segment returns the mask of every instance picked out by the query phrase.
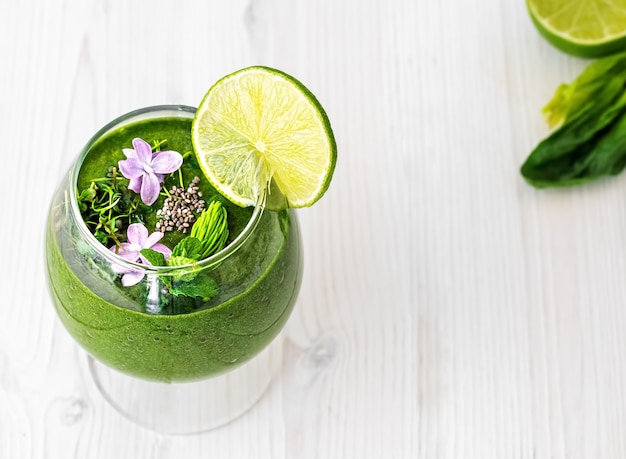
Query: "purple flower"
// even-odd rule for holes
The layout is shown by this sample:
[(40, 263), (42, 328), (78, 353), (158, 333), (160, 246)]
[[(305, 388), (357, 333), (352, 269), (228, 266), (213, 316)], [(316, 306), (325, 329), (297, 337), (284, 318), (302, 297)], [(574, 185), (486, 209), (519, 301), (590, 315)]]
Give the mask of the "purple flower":
[[(129, 226), (127, 232), (127, 236), (128, 242), (121, 243), (121, 247), (113, 246), (109, 249), (119, 256), (129, 261), (138, 263), (151, 264), (140, 252), (143, 249), (151, 249), (162, 253), (166, 260), (171, 256), (172, 251), (166, 246), (158, 242), (163, 237), (163, 233), (156, 231), (149, 235), (148, 231), (144, 225), (140, 223), (136, 223)], [(113, 271), (123, 275), (121, 281), (123, 286), (131, 286), (136, 284), (143, 279), (145, 273), (139, 272), (134, 270), (113, 265)]]
[(148, 205), (152, 205), (158, 197), (161, 185), (165, 175), (175, 171), (182, 165), (183, 159), (179, 152), (171, 151), (162, 151), (153, 153), (149, 144), (141, 138), (135, 138), (132, 142), (134, 149), (122, 149), (127, 159), (119, 161), (118, 165), (121, 172), (126, 178), (130, 179), (129, 189), (140, 194), (143, 202)]

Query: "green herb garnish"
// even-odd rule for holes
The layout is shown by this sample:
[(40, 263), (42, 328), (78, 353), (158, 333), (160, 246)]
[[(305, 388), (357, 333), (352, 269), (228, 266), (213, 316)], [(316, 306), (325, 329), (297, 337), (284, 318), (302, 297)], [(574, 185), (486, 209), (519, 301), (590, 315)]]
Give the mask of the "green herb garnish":
[(112, 241), (118, 246), (124, 238), (125, 229), (132, 223), (139, 223), (144, 221), (143, 213), (148, 207), (141, 200), (140, 196), (128, 189), (128, 180), (121, 176), (116, 167), (110, 167), (107, 176), (92, 181), (89, 187), (77, 192), (77, 202), (83, 219), (88, 228), (100, 243), (107, 245)]
[(192, 266), (181, 272), (167, 276), (161, 276), (164, 283), (168, 286), (170, 293), (176, 296), (181, 295), (192, 297), (202, 297), (206, 302), (218, 293), (218, 286), (206, 271), (193, 265), (199, 261), (215, 253), (224, 248), (228, 237), (227, 211), (219, 201), (212, 201), (208, 208), (203, 211), (191, 228), (190, 235), (181, 240), (174, 248), (171, 255), (167, 261), (162, 253), (149, 249), (143, 249), (140, 253), (154, 266), (169, 266), (173, 267), (190, 265)]
[(543, 112), (549, 125), (558, 127), (551, 135), (540, 143), (531, 153), (521, 168), (522, 175), (530, 184), (538, 188), (547, 187), (576, 185), (595, 180), (603, 176), (619, 174), (626, 165), (626, 52), (594, 61), (572, 83), (559, 86), (550, 102), (544, 107)]

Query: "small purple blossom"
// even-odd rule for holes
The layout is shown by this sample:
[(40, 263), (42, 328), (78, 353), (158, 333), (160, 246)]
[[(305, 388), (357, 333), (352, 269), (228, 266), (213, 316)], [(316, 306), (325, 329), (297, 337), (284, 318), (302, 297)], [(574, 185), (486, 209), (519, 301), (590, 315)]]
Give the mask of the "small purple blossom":
[(174, 172), (182, 165), (183, 159), (181, 154), (175, 151), (158, 151), (153, 153), (151, 147), (147, 142), (140, 138), (136, 138), (132, 140), (133, 149), (128, 148), (122, 149), (127, 159), (119, 161), (118, 165), (121, 172), (124, 176), (130, 180), (128, 188), (140, 195), (143, 202), (148, 205), (152, 205), (158, 197), (161, 185), (165, 175)]
[[(129, 261), (138, 263), (151, 264), (140, 252), (143, 249), (151, 249), (159, 252), (163, 254), (166, 260), (171, 256), (172, 251), (166, 246), (158, 241), (163, 237), (163, 233), (156, 231), (149, 235), (148, 231), (144, 225), (140, 223), (136, 223), (129, 226), (127, 232), (127, 236), (128, 242), (122, 243), (120, 247), (114, 245), (109, 249), (119, 256)], [(123, 274), (121, 281), (124, 287), (135, 285), (143, 279), (145, 273), (139, 272), (134, 270), (113, 265), (113, 271), (119, 274)]]

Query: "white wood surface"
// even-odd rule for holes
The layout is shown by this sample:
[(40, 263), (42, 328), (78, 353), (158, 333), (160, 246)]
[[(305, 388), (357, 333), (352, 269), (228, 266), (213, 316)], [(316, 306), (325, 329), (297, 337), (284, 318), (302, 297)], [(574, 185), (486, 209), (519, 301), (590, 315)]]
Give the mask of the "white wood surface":
[[(4, 194), (0, 230), (2, 244), (0, 332), (0, 459), (61, 458), (455, 458), (496, 459), (625, 458), (626, 454), (626, 176), (575, 189), (536, 191), (524, 183), (517, 170), (529, 152), (549, 132), (538, 112), (560, 82), (572, 80), (587, 62), (555, 51), (534, 30), (522, 0), (208, 0), (3, 0), (0, 6), (0, 136)], [(163, 103), (197, 104), (210, 85), (222, 75), (252, 63), (278, 67), (299, 78), (316, 94), (331, 118), (340, 150), (335, 176), (327, 195), (315, 206), (300, 212), (306, 260), (302, 292), (290, 322), (281, 378), (253, 410), (225, 428), (195, 437), (157, 435), (127, 422), (105, 403), (88, 376), (84, 355), (56, 319), (47, 293), (43, 267), (43, 227), (49, 199), (60, 177), (88, 138), (107, 121), (134, 108)]]

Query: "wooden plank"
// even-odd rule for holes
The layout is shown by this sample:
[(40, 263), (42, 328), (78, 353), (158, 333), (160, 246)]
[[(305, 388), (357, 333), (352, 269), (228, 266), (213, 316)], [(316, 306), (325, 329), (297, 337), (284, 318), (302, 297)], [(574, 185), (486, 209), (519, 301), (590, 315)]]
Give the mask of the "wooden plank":
[[(0, 240), (4, 241), (2, 279), (4, 312), (0, 349), (0, 458), (218, 457), (307, 458), (617, 458), (626, 456), (624, 432), (626, 372), (625, 312), (624, 181), (622, 176), (577, 189), (536, 191), (523, 182), (517, 170), (529, 152), (549, 132), (538, 112), (559, 83), (573, 79), (587, 62), (559, 53), (536, 33), (521, 2), (376, 0), (236, 0), (231, 2), (26, 0), (0, 5), (0, 129), (4, 151), (5, 190), (18, 190), (5, 198)], [(125, 420), (105, 402), (90, 379), (84, 354), (61, 327), (48, 298), (42, 260), (45, 218), (50, 194), (76, 154), (94, 131), (113, 118), (134, 108), (165, 103), (197, 104), (213, 81), (231, 71), (254, 63), (275, 66), (295, 75), (316, 94), (331, 118), (340, 153), (334, 180), (326, 196), (312, 208), (299, 211), (305, 255), (305, 275), (297, 307), (288, 325), (281, 376), (254, 410), (223, 429), (192, 437), (156, 435)]]

